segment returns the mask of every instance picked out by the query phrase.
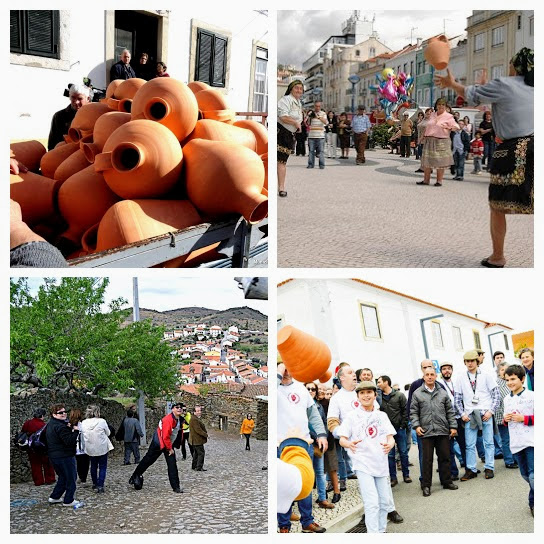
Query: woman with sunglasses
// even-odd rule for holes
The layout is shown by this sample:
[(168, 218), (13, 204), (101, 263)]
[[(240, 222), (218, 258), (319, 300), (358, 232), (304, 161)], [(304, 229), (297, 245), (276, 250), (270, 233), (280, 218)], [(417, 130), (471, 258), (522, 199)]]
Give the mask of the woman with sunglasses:
[[(46, 441), (48, 454), (58, 478), (57, 482), (48, 500), (50, 504), (62, 503), (65, 506), (73, 506), (79, 503), (75, 498), (77, 473), (76, 466), (76, 447), (79, 431), (70, 427), (67, 418), (67, 412), (64, 404), (54, 404), (50, 409), (51, 418), (47, 424), (46, 433)], [(64, 493), (64, 499), (61, 498)]]
[[(316, 481), (316, 485), (318, 494), (318, 498), (317, 503), (320, 508), (332, 509), (336, 506), (327, 500), (326, 483), (323, 451), (317, 447), (317, 435), (310, 425), (310, 435), (314, 442), (314, 448), (312, 458)], [(317, 385), (313, 382), (307, 382), (305, 386), (313, 400), (326, 428), (327, 422), (326, 415), (323, 407), (317, 400)]]

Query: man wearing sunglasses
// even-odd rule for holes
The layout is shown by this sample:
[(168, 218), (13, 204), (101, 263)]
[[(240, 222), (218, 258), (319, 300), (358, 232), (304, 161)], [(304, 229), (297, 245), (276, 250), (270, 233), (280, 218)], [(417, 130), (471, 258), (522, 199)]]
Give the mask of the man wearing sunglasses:
[[(79, 431), (70, 427), (67, 420), (67, 412), (64, 404), (54, 404), (50, 409), (51, 418), (47, 424), (46, 435), (47, 452), (58, 478), (55, 486), (48, 500), (49, 504), (54, 504), (61, 503), (65, 506), (73, 506), (79, 503), (75, 498), (77, 473), (76, 466), (76, 445), (79, 434)], [(64, 499), (61, 498), (64, 493)]]

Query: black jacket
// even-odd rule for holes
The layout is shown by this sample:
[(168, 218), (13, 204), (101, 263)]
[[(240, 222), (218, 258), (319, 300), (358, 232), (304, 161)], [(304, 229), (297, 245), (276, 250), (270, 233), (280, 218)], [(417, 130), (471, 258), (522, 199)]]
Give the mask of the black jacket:
[[(464, 130), (462, 130), (461, 133), (461, 140), (463, 144), (465, 153), (471, 152), (470, 151), (470, 145), (471, 139), (469, 134)], [(451, 132), (450, 135), (451, 143), (451, 147), (453, 150), (453, 140), (455, 133), (456, 132)]]
[(51, 417), (47, 424), (46, 432), (47, 452), (48, 456), (53, 459), (58, 458), (71, 457), (76, 455), (76, 445), (79, 433), (78, 431), (73, 431), (69, 426), (67, 421), (61, 420)]
[(116, 79), (121, 79), (125, 80), (137, 77), (133, 69), (130, 64), (126, 65), (120, 60), (111, 67), (110, 72), (110, 82)]
[(48, 141), (48, 150), (52, 150), (57, 144), (64, 141), (64, 135), (68, 134), (68, 130), (74, 118), (77, 111), (69, 104), (67, 107), (55, 113), (52, 119)]
[(407, 401), (406, 397), (402, 392), (393, 390), (389, 396), (382, 394), (382, 401), (380, 409), (386, 413), (395, 430), (404, 429), (408, 428), (408, 414), (406, 409)]

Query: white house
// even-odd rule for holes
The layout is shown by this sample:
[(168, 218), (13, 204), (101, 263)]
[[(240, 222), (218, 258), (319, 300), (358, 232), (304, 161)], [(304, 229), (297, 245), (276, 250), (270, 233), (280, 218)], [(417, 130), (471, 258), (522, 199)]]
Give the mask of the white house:
[(331, 370), (335, 369), (340, 362), (348, 362), (356, 369), (367, 367), (372, 369), (375, 377), (385, 373), (402, 386), (419, 377), (420, 362), (426, 357), (438, 363), (446, 361), (451, 362), (454, 368), (454, 374), (464, 369), (463, 354), (468, 350), (480, 348), (486, 352), (483, 369), (493, 370), (492, 353), (497, 350), (504, 351), (506, 361), (514, 362), (514, 357), (511, 328), (502, 324), (486, 322), (474, 317), (401, 293), (362, 280), (350, 279), (292, 279), (278, 285), (278, 329), (289, 324), (320, 338), (329, 346), (332, 354)]
[(210, 327), (209, 331), (212, 337), (215, 338), (220, 335), (221, 331), (222, 333), (222, 328), (219, 326), (215, 326), (215, 325)]
[(224, 93), (231, 108), (237, 112), (266, 112), (268, 108), (268, 33), (269, 23), (267, 11), (240, 8), (224, 5), (223, 9), (211, 9), (207, 4), (181, 5), (173, 10), (104, 10), (92, 4), (83, 9), (30, 11), (10, 10), (10, 65), (5, 77), (10, 83), (7, 90), (10, 106), (6, 111), (5, 121), (10, 139), (38, 139), (47, 138), (53, 113), (67, 106), (69, 100), (62, 95), (68, 83), (82, 83), (84, 77), (90, 77), (94, 88), (105, 89), (109, 83), (109, 69), (118, 59), (124, 47), (132, 52), (132, 65), (136, 67), (141, 52), (148, 52), (150, 63), (165, 62), (170, 76), (186, 83), (197, 80), (207, 82)]

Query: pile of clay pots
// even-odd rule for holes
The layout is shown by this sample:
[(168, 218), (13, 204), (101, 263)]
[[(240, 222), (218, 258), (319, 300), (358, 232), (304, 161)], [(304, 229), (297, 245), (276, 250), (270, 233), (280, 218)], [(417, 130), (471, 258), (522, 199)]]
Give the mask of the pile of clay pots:
[[(11, 155), (30, 169), (27, 174), (11, 175), (10, 194), (21, 206), (23, 219), (34, 230), (59, 247), (69, 259), (122, 246), (209, 221), (215, 221), (232, 214), (242, 215), (249, 223), (258, 223), (268, 215), (267, 179), (268, 137), (266, 128), (255, 120), (235, 120), (235, 112), (230, 109), (223, 94), (201, 82), (186, 84), (172, 78), (159, 78), (148, 81), (136, 78), (127, 80), (114, 80), (108, 87), (105, 98), (99, 103), (89, 103), (78, 110), (63, 142), (49, 152), (37, 141), (11, 144)], [(217, 257), (215, 244), (168, 262), (162, 266), (193, 266)]]

